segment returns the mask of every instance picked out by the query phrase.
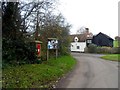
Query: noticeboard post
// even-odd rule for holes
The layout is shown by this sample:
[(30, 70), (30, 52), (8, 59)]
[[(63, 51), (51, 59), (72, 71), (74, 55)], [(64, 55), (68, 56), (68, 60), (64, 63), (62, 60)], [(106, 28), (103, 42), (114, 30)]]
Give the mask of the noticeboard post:
[(47, 61), (49, 58), (49, 51), (53, 49), (56, 50), (56, 59), (58, 55), (58, 39), (56, 38), (48, 38), (47, 49)]

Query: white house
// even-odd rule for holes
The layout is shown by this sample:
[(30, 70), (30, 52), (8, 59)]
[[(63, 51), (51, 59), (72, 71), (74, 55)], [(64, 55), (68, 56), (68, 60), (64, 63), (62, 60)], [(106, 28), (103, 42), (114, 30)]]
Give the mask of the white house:
[(91, 41), (93, 36), (91, 32), (90, 34), (88, 29), (86, 32), (87, 33), (80, 34), (76, 34), (70, 35), (71, 44), (70, 48), (72, 52), (84, 52), (85, 47), (86, 47), (90, 44), (88, 43), (93, 43)]
[(86, 42), (71, 42), (71, 49), (70, 47), (71, 51), (78, 52), (84, 52), (84, 50), (86, 46)]

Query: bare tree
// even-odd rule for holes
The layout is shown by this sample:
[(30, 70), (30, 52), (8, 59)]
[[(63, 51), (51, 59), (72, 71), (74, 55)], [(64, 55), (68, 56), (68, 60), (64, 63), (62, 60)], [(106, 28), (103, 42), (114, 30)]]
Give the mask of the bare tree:
[(79, 34), (84, 34), (86, 31), (86, 27), (82, 26), (79, 30), (78, 29), (76, 33)]
[(22, 21), (21, 22), (23, 27), (22, 31), (23, 29), (23, 32), (30, 31), (35, 31), (36, 29), (37, 24), (39, 26), (41, 25), (44, 20), (45, 14), (51, 12), (52, 12), (53, 4), (56, 2), (53, 0), (41, 0), (37, 2), (31, 1), (33, 2), (21, 2), (21, 5), (20, 10), (21, 8)]

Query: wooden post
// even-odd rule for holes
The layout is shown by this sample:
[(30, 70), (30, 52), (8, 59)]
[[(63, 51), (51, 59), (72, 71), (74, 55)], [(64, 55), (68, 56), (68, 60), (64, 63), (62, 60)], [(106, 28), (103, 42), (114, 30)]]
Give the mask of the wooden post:
[(56, 49), (56, 60), (58, 56), (58, 49)]
[(49, 49), (47, 49), (47, 61), (49, 58)]

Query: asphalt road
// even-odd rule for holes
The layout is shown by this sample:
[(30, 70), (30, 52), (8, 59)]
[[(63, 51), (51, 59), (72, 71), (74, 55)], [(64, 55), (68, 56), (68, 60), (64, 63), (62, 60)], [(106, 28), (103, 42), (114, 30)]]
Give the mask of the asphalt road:
[(107, 61), (100, 58), (100, 56), (101, 56), (103, 55), (95, 54), (90, 54), (76, 53), (72, 53), (72, 54), (77, 61), (77, 64), (74, 69), (59, 81), (56, 87), (59, 88), (118, 88), (118, 62), (112, 61)]

